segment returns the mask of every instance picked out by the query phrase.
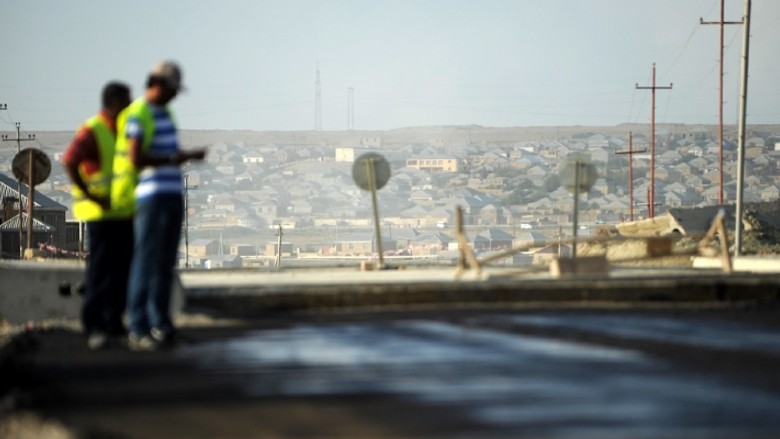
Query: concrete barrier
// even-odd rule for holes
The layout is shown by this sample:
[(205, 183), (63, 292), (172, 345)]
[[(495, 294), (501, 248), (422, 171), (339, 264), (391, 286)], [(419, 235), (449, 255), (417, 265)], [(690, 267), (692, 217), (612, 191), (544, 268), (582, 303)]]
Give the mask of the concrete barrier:
[[(0, 316), (12, 324), (20, 324), (30, 321), (67, 318), (79, 319), (82, 300), (82, 288), (85, 266), (84, 262), (67, 260), (59, 261), (32, 261), (0, 260)], [(178, 277), (175, 278), (171, 308), (174, 315), (180, 313), (184, 305), (184, 295)]]
[(83, 281), (84, 271), (84, 264), (75, 261), (51, 262), (20, 261), (0, 260), (0, 316), (15, 325), (30, 321), (58, 318), (78, 318), (81, 302), (78, 290)]

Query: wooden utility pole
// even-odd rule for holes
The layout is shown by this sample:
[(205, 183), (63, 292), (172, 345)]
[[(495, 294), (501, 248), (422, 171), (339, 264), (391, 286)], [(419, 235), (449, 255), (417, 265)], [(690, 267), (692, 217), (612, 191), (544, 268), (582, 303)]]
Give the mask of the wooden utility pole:
[(278, 235), (277, 250), (275, 265), (278, 269), (281, 265), (282, 250), (283, 236), (283, 227), (281, 223), (280, 223), (278, 227), (278, 230), (277, 237)]
[(751, 0), (745, 0), (743, 22), (744, 22), (741, 70), (740, 101), (740, 112), (738, 134), (738, 167), (737, 190), (735, 244), (734, 256), (740, 256), (742, 251), (742, 240), (743, 228), (742, 226), (743, 212), (744, 173), (747, 102), (748, 81), (750, 24), (751, 4)]
[(628, 174), (629, 196), (629, 209), (630, 221), (634, 221), (634, 214), (633, 181), (633, 171), (632, 173), (633, 165), (632, 166), (633, 159), (633, 153), (642, 153), (647, 151), (646, 149), (638, 150), (637, 151), (633, 150), (632, 139), (633, 139), (632, 132), (629, 132), (629, 149), (626, 151), (616, 151), (615, 154), (628, 154)]
[(653, 62), (652, 69), (652, 86), (640, 86), (636, 84), (636, 89), (647, 89), (651, 90), (651, 131), (650, 135), (651, 159), (650, 171), (651, 173), (648, 206), (648, 218), (654, 218), (654, 213), (655, 173), (655, 107), (655, 91), (658, 89), (671, 89), (673, 85), (665, 86), (656, 86), (656, 66)]
[(198, 189), (198, 185), (190, 186), (188, 182), (188, 174), (184, 174), (184, 227), (185, 249), (185, 268), (189, 268), (189, 223), (188, 219), (189, 213), (189, 189)]
[(719, 156), (719, 205), (724, 205), (723, 156), (723, 100), (724, 54), (724, 25), (731, 24), (743, 24), (743, 20), (737, 21), (725, 21), (725, 0), (721, 0), (720, 5), (720, 20), (715, 22), (711, 21), (705, 21), (700, 17), (700, 24), (705, 25), (717, 24), (720, 28), (719, 59), (719, 83), (718, 112), (719, 126), (718, 130)]

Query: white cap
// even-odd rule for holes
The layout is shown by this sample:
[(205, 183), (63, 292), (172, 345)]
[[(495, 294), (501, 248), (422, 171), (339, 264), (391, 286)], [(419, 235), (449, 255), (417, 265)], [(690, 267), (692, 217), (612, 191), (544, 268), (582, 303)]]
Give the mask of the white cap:
[(152, 69), (149, 74), (150, 77), (154, 77), (162, 79), (167, 83), (167, 85), (179, 91), (184, 90), (184, 86), (182, 84), (182, 76), (180, 67), (174, 61), (160, 61)]

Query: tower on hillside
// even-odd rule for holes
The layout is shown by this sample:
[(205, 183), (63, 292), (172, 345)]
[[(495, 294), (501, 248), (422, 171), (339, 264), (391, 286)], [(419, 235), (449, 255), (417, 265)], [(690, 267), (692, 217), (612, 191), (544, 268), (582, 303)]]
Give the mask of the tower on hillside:
[(316, 75), (315, 88), (315, 131), (322, 131), (321, 103), (321, 84), (319, 66), (317, 63)]

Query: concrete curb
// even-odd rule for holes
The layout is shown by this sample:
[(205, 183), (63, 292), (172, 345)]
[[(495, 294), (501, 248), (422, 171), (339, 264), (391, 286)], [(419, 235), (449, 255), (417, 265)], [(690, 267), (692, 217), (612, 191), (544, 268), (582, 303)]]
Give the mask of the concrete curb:
[(203, 286), (191, 285), (187, 287), (187, 304), (194, 307), (203, 307), (233, 314), (248, 316), (267, 312), (334, 309), (339, 308), (436, 305), (517, 304), (525, 303), (600, 302), (640, 303), (647, 302), (669, 302), (780, 301), (780, 279), (775, 275), (736, 274), (676, 275), (664, 275), (655, 270), (650, 275), (613, 278), (581, 276), (561, 279), (525, 278), (504, 278), (465, 282), (443, 281), (352, 283), (322, 283), (315, 285), (290, 284), (286, 285), (241, 285)]
[[(82, 261), (71, 260), (27, 261), (1, 260), (0, 265), (0, 316), (13, 324), (22, 324), (26, 322), (65, 318), (78, 320), (80, 316), (85, 265)], [(184, 294), (177, 279), (175, 278), (171, 307), (173, 313), (178, 314), (183, 308)]]

